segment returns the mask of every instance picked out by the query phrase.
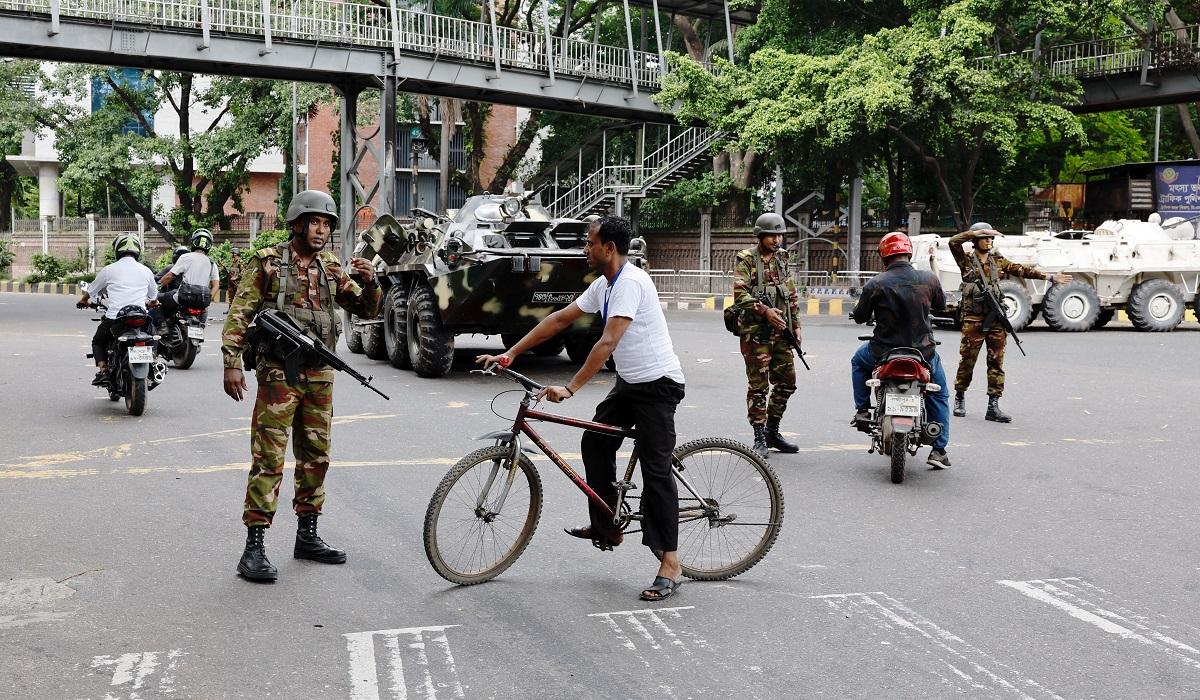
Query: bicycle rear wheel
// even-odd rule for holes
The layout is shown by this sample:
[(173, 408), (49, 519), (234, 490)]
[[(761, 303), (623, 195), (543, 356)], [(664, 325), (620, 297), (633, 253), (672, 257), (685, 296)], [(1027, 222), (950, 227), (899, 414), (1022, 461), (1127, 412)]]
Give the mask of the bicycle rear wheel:
[(542, 486), (538, 472), (530, 460), (522, 454), (518, 456), (516, 465), (510, 466), (512, 446), (498, 445), (478, 450), (462, 458), (445, 476), (435, 491), (427, 509), (424, 525), (424, 543), (428, 560), (440, 576), (456, 584), (473, 585), (492, 579), (508, 568), (523, 552), (536, 528), (542, 508)]
[(674, 452), (674, 467), (678, 470), (680, 522), (678, 554), (684, 575), (696, 580), (724, 580), (739, 575), (754, 566), (772, 547), (780, 531), (784, 513), (784, 501), (781, 487), (773, 470), (743, 443), (723, 438), (702, 438), (682, 444)]

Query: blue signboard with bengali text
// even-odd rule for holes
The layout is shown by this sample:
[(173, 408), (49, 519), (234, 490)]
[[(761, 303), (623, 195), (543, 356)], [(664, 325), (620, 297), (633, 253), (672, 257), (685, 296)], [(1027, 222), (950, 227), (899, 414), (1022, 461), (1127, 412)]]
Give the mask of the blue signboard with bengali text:
[(1200, 165), (1157, 165), (1155, 169), (1155, 198), (1156, 210), (1164, 220), (1173, 217), (1193, 218), (1200, 215)]

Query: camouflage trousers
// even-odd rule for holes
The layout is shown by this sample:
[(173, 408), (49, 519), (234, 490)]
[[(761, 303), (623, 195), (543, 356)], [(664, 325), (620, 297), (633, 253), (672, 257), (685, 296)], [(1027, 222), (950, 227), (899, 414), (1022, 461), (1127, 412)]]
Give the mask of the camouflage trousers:
[(326, 381), (312, 381), (304, 378), (296, 385), (261, 375), (251, 425), (251, 444), (252, 464), (248, 479), (242, 521), (247, 525), (270, 525), (276, 511), (283, 471), (289, 431), (293, 439), (293, 451), (296, 461), (294, 476), (295, 488), (293, 507), (297, 514), (320, 513), (325, 497), (324, 481), (329, 466), (330, 430), (332, 419), (333, 383)]
[(961, 332), (960, 359), (955, 381), (955, 393), (964, 393), (970, 384), (973, 372), (980, 349), (986, 344), (987, 387), (987, 395), (997, 397), (1003, 395), (1004, 385), (1004, 375), (1003, 364), (1007, 335), (998, 322), (984, 332), (981, 317), (963, 317)]
[(757, 333), (740, 335), (740, 350), (745, 362), (748, 383), (747, 398), (748, 421), (752, 425), (763, 425), (769, 420), (782, 419), (789, 398), (796, 390), (795, 363), (791, 346), (785, 341), (773, 335), (767, 342), (761, 342)]

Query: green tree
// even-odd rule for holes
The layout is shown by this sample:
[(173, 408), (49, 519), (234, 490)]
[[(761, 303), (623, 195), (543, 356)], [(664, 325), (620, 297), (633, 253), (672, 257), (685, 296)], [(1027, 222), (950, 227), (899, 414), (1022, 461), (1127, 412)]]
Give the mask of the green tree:
[[(241, 193), (249, 182), (249, 163), (272, 148), (288, 148), (291, 132), (291, 83), (224, 77), (202, 77), (187, 73), (143, 73), (140, 80), (128, 80), (125, 74), (107, 68), (80, 65), (59, 67), (46, 81), (46, 90), (54, 96), (52, 124), (56, 129), (64, 186), (87, 191), (103, 191), (107, 186), (170, 245), (177, 244), (172, 231), (189, 231), (199, 226), (229, 228), (231, 216), (225, 213), (227, 204), (242, 212)], [(151, 210), (150, 199), (165, 174), (171, 179), (179, 204), (168, 212)], [(329, 93), (321, 86), (301, 86), (299, 106), (306, 111)], [(93, 87), (108, 91), (97, 110), (88, 110)], [(173, 124), (165, 128), (152, 116), (162, 110)]]
[(24, 133), (38, 130), (39, 120), (45, 118), (45, 112), (34, 98), (32, 91), (34, 84), (33, 77), (39, 73), (38, 64), (33, 60), (0, 60), (0, 231), (9, 230), (12, 224), (10, 216), (14, 203), (14, 197), (19, 198), (23, 195), (23, 181), (5, 156), (20, 154)]
[[(901, 22), (860, 36), (835, 51), (819, 52), (837, 32), (833, 26), (809, 34), (810, 42), (785, 41), (779, 35), (800, 20), (781, 17), (782, 28), (760, 27), (752, 38), (764, 47), (736, 66), (716, 59), (721, 72), (716, 77), (693, 60), (680, 56), (658, 99), (664, 104), (680, 103), (676, 112), (681, 122), (702, 121), (732, 133), (739, 146), (794, 162), (865, 162), (876, 158), (888, 138), (901, 147), (906, 159), (915, 159), (960, 228), (970, 220), (980, 185), (1013, 169), (1025, 147), (1025, 134), (1044, 131), (1064, 140), (1083, 143), (1087, 136), (1078, 119), (1063, 106), (1075, 100), (1079, 87), (1075, 80), (1038, 71), (1019, 51), (1032, 47), (1040, 32), (1044, 44), (1118, 27), (1122, 11), (1147, 16), (1155, 10), (1149, 1), (1062, 4), (1045, 0), (962, 0), (944, 3), (908, 0)], [(809, 54), (790, 48), (798, 44), (816, 49)]]

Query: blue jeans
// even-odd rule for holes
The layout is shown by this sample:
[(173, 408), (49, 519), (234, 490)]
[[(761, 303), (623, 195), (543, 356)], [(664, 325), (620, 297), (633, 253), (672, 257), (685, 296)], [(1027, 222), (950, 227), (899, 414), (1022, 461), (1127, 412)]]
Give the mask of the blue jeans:
[[(932, 445), (933, 449), (945, 449), (949, 442), (950, 426), (950, 414), (949, 390), (939, 355), (935, 351), (931, 363), (931, 380), (940, 386), (940, 391), (926, 396), (925, 404), (927, 415), (931, 421), (941, 423), (943, 427), (942, 433)], [(876, 365), (869, 350), (869, 342), (865, 342), (851, 358), (853, 398), (856, 410), (868, 409), (870, 405), (870, 389), (866, 383)]]

